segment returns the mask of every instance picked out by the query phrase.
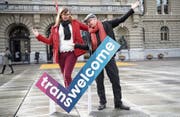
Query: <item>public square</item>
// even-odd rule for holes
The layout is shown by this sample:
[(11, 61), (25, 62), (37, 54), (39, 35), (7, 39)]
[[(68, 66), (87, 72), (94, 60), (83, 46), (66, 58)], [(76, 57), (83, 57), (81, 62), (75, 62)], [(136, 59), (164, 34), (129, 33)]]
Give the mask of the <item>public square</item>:
[[(123, 103), (131, 107), (131, 111), (120, 110), (114, 109), (113, 99), (113, 95), (110, 82), (106, 74), (105, 83), (107, 100), (107, 108), (101, 111), (96, 110), (98, 105), (99, 105), (98, 98), (96, 91), (96, 85), (95, 80), (91, 86), (91, 96), (90, 105), (88, 103), (88, 89), (86, 92), (81, 98), (70, 113), (65, 112), (61, 107), (55, 104), (56, 112), (50, 114), (49, 107), (50, 99), (42, 92), (35, 86), (35, 84), (42, 74), (46, 72), (54, 78), (60, 83), (63, 84), (63, 79), (58, 68), (40, 69), (43, 64), (30, 64), (14, 65), (15, 73), (13, 74), (9, 74), (9, 68), (7, 68), (5, 74), (0, 74), (0, 116), (3, 117), (68, 117), (180, 117), (180, 71), (180, 58), (175, 59), (153, 60), (149, 61), (127, 62), (118, 62), (119, 73), (121, 81), (123, 99)], [(73, 77), (77, 74), (81, 67), (77, 66), (74, 70)], [(92, 106), (91, 107), (91, 112), (89, 112), (88, 106)]]
[[(0, 117), (180, 117), (180, 37), (180, 0), (87, 0), (0, 0), (0, 71), (0, 108)], [(78, 76), (78, 83), (72, 83), (71, 86), (75, 84), (78, 88), (74, 93), (80, 92), (68, 101), (63, 101), (68, 97), (72, 90), (71, 87), (61, 90), (59, 85), (54, 83), (47, 85), (49, 82), (43, 87), (41, 83), (47, 78), (40, 79), (43, 73), (47, 73), (64, 86), (64, 82), (63, 75), (65, 76), (66, 81), (65, 85), (68, 86), (71, 81), (70, 76), (73, 64), (76, 60), (76, 56), (78, 56), (78, 61), (72, 75), (72, 79), (76, 76), (89, 58), (89, 53), (96, 50), (96, 47), (103, 41), (105, 36), (109, 36), (118, 42), (121, 46), (115, 57), (118, 67), (122, 92), (122, 100), (124, 104), (130, 107), (129, 111), (114, 108), (114, 99), (112, 85), (105, 71), (105, 82), (104, 80), (107, 101), (106, 108), (100, 111), (97, 110), (99, 103), (99, 99), (97, 93), (96, 82), (94, 81), (83, 94), (79, 90), (87, 88), (87, 84), (83, 87), (81, 83), (86, 80), (86, 84), (93, 80), (87, 76), (88, 70), (84, 70), (86, 74), (82, 73), (83, 81)], [(62, 105), (66, 103), (76, 104), (69, 114), (57, 104), (54, 103), (45, 93), (49, 94), (59, 103), (61, 91), (63, 94)], [(98, 54), (95, 59), (103, 58), (110, 58), (111, 52), (106, 53), (106, 57), (102, 53)], [(108, 73), (117, 73), (113, 63), (111, 63)], [(58, 64), (50, 64), (53, 62), (58, 63), (65, 69), (62, 76)], [(86, 48), (88, 53), (82, 55), (78, 48)], [(73, 99), (82, 94), (77, 104)], [(42, 87), (46, 90), (40, 89), (35, 84), (39, 81), (41, 82), (37, 85)], [(53, 86), (57, 86), (55, 94), (50, 93), (54, 91)], [(80, 44), (88, 44), (81, 47), (75, 47)], [(100, 65), (95, 62), (90, 65), (97, 65), (95, 69)], [(95, 72), (101, 70), (97, 69), (92, 76), (97, 75)], [(5, 72), (4, 73), (5, 65), (7, 64)], [(67, 67), (63, 67), (64, 65), (70, 65)], [(103, 47), (109, 48), (109, 45)], [(116, 79), (112, 80), (117, 83)], [(86, 34), (87, 30), (90, 34)]]

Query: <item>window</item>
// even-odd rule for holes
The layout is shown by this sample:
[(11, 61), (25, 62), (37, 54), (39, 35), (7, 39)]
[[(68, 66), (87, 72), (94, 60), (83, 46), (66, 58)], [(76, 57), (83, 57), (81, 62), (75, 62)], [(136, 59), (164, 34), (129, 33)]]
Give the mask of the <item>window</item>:
[(124, 35), (123, 36), (122, 35), (118, 41), (120, 43), (121, 47), (121, 49), (128, 49), (127, 42)]
[(169, 5), (168, 0), (157, 0), (157, 13), (160, 14), (168, 14), (168, 3)]
[(129, 47), (129, 43), (128, 38), (129, 32), (128, 28), (124, 26), (125, 27), (119, 27), (118, 31), (117, 32), (118, 34), (122, 34), (120, 35), (118, 35), (118, 39), (119, 37), (118, 41), (120, 45), (121, 43), (121, 49), (128, 49)]
[(146, 9), (145, 5), (145, 1), (144, 0), (140, 0), (141, 3), (140, 4), (139, 9), (142, 15), (144, 15), (144, 14), (146, 11), (145, 7)]
[(169, 39), (169, 28), (166, 26), (162, 26), (161, 29), (161, 41), (168, 41)]
[(168, 14), (168, 0), (164, 0), (164, 5), (163, 3), (164, 9), (164, 13), (167, 14)]

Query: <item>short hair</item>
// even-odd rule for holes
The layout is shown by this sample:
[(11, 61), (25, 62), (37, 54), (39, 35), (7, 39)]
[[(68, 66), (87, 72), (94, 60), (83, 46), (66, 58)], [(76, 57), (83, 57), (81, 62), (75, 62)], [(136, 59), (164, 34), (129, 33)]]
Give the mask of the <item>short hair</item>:
[(91, 13), (90, 13), (84, 18), (84, 22), (87, 23), (87, 21), (91, 18), (97, 18), (95, 14)]

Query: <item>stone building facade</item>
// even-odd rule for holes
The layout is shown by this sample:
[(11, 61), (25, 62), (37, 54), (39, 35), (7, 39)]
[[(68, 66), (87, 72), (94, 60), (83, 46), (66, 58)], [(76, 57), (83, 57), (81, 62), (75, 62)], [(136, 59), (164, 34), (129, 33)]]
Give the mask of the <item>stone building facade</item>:
[[(117, 54), (116, 59), (120, 55), (126, 56), (126, 60), (144, 60), (148, 54), (150, 54), (157, 58), (157, 55), (161, 53), (166, 57), (180, 57), (180, 0), (141, 0), (142, 5), (135, 10), (135, 14), (129, 17), (125, 22), (121, 24), (115, 29), (117, 41), (125, 45), (121, 51)], [(39, 32), (47, 37), (49, 35), (50, 27), (54, 24), (56, 15), (55, 6), (53, 0), (0, 0), (0, 23), (1, 21), (0, 30), (0, 63), (2, 63), (2, 54), (5, 47), (9, 47), (13, 55), (13, 62), (22, 62), (24, 59), (25, 51), (28, 51), (30, 54), (30, 60), (33, 64), (35, 52), (40, 52), (40, 61), (43, 62), (51, 61), (52, 51), (52, 47), (44, 44), (36, 40), (31, 30), (34, 27), (38, 28)], [(58, 0), (59, 8), (63, 6), (67, 7), (72, 11), (73, 17), (78, 19), (82, 21), (86, 15), (91, 12), (97, 14), (98, 18), (102, 20), (106, 20), (118, 17), (124, 14), (130, 9), (130, 5), (137, 0), (74, 0)], [(83, 56), (78, 59), (83, 60)], [(20, 53), (18, 59), (18, 52)]]

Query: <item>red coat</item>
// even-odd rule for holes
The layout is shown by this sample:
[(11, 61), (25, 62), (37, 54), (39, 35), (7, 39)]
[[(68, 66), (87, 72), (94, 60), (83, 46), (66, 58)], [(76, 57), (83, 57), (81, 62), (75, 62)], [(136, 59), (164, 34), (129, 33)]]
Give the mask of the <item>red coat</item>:
[[(50, 45), (53, 45), (53, 62), (58, 63), (59, 63), (59, 58), (58, 54), (59, 48), (59, 26), (52, 26), (51, 30), (51, 34), (50, 34), (49, 38), (47, 38), (43, 36), (40, 34), (36, 37), (38, 40)], [(80, 30), (83, 30), (88, 31), (88, 26), (82, 23), (77, 20), (75, 20), (73, 19), (71, 23), (72, 27), (73, 37), (73, 42), (76, 43), (83, 44), (83, 40), (81, 34), (80, 35)], [(84, 50), (76, 49), (75, 48), (74, 52), (77, 57), (85, 53), (85, 51)]]

